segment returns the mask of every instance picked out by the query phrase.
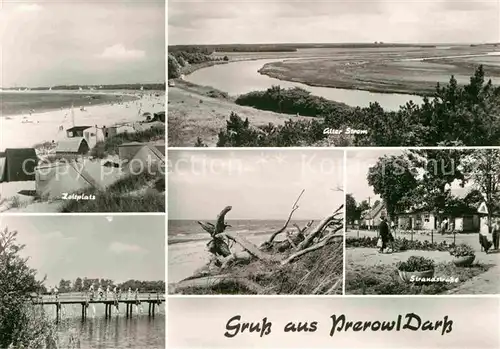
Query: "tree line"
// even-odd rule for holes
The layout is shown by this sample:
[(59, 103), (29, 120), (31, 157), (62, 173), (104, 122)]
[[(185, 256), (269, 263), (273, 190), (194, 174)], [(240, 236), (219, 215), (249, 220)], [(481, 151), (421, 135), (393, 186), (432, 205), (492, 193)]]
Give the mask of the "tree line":
[(167, 62), (168, 79), (174, 79), (180, 77), (184, 69), (191, 65), (195, 65), (229, 61), (228, 56), (221, 57), (213, 56), (211, 51), (206, 48), (193, 46), (194, 47), (189, 46), (185, 47), (177, 47), (169, 51)]
[[(30, 90), (35, 91), (49, 90), (50, 88), (53, 90), (78, 90), (81, 88), (86, 90), (89, 88), (93, 88), (96, 90), (139, 90), (142, 86), (143, 90), (166, 90), (166, 85), (165, 81), (160, 83), (155, 83), (141, 84), (137, 83), (131, 84), (92, 85), (61, 85), (29, 88)], [(28, 87), (14, 87), (12, 88), (3, 88), (6, 90), (16, 90), (20, 89), (23, 90)]]
[[(500, 149), (421, 149), (419, 150), (410, 150), (398, 156), (387, 156), (380, 157), (375, 165), (369, 168), (367, 179), (369, 184), (385, 203), (388, 216), (393, 219), (401, 212), (411, 209), (421, 209), (435, 214), (438, 219), (438, 224), (446, 214), (475, 213), (479, 204), (485, 202), (488, 209), (488, 217), (491, 223), (492, 216), (500, 210)], [(471, 189), (464, 197), (455, 197), (452, 192), (452, 184), (459, 184), (462, 188), (467, 184), (471, 184)]]
[[(96, 278), (81, 278), (79, 277), (74, 280), (69, 280), (61, 279), (58, 285), (58, 293), (81, 292), (88, 291), (92, 284), (96, 290), (99, 287), (105, 290), (109, 286), (112, 290), (115, 286), (122, 290), (127, 290), (129, 287), (133, 290), (137, 289), (141, 292), (151, 291), (152, 292), (165, 292), (165, 281), (152, 281), (130, 280), (120, 283), (115, 283), (112, 279)], [(41, 293), (48, 293), (52, 290), (46, 288), (45, 286), (42, 286)]]

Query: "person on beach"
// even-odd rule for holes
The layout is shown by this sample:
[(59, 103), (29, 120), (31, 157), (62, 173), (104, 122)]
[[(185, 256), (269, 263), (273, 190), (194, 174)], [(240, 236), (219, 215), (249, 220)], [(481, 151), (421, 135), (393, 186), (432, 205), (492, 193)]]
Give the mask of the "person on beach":
[(379, 236), (382, 241), (382, 245), (380, 248), (379, 252), (382, 254), (387, 246), (387, 243), (389, 239), (389, 226), (388, 224), (385, 216), (381, 216), (381, 222), (379, 226)]

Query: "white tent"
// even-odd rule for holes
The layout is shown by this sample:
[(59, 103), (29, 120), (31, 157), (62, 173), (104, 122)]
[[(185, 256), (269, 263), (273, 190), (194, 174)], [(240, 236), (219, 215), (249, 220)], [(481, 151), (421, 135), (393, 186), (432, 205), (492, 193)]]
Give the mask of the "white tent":
[(36, 191), (39, 196), (45, 199), (61, 199), (64, 194), (78, 193), (85, 194), (85, 190), (92, 188), (100, 190), (104, 189), (118, 180), (122, 175), (122, 171), (118, 168), (101, 166), (100, 162), (91, 161), (79, 162), (74, 161), (72, 162), (60, 162), (37, 167), (35, 171), (36, 183)]

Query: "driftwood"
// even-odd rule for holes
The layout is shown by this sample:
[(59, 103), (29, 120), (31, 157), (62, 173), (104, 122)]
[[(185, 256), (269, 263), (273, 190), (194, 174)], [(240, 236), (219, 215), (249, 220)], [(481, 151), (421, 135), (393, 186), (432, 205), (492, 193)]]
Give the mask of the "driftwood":
[(302, 196), (305, 190), (302, 190), (298, 197), (292, 206), (292, 209), (283, 227), (277, 231), (273, 233), (270, 237), (268, 241), (268, 243), (272, 243), (276, 237), (278, 235), (282, 233), (287, 227), (295, 211), (299, 208), (298, 203), (298, 202)]
[(195, 288), (212, 288), (221, 284), (226, 283), (233, 283), (238, 284), (251, 291), (257, 294), (263, 294), (265, 291), (263, 287), (252, 281), (246, 278), (239, 278), (229, 274), (223, 275), (207, 276), (203, 277), (194, 279), (184, 280), (174, 285), (170, 285), (169, 292), (172, 293), (176, 293), (181, 292), (186, 289)]
[[(203, 229), (209, 233), (212, 238), (208, 245), (209, 251), (214, 257), (209, 265), (208, 270), (214, 271), (214, 275), (202, 275), (183, 280), (170, 289), (175, 292), (191, 288), (206, 288), (211, 289), (219, 285), (230, 282), (238, 284), (255, 293), (262, 294), (265, 290), (254, 281), (244, 277), (237, 277), (227, 271), (231, 266), (238, 263), (249, 263), (253, 260), (258, 260), (267, 264), (276, 271), (298, 260), (307, 254), (322, 249), (336, 241), (343, 242), (343, 204), (329, 216), (325, 218), (307, 234), (307, 230), (312, 226), (313, 221), (308, 222), (304, 229), (294, 224), (297, 230), (296, 234), (287, 233), (286, 240), (275, 242), (274, 238), (284, 231), (290, 222), (294, 212), (299, 208), (297, 204), (304, 192), (304, 189), (294, 203), (291, 211), (283, 227), (272, 234), (270, 238), (259, 247), (241, 236), (224, 231), (229, 225), (225, 223), (225, 216), (233, 207), (228, 205), (219, 213), (215, 224), (207, 222), (198, 222)], [(324, 289), (328, 292), (335, 292), (342, 280), (338, 279), (321, 281), (315, 290), (320, 291)], [(244, 251), (231, 251), (229, 243), (237, 243)], [(342, 251), (343, 247), (341, 244), (335, 247), (335, 252)], [(263, 277), (272, 277), (272, 275), (259, 275)], [(272, 253), (272, 251), (285, 252), (283, 253)]]

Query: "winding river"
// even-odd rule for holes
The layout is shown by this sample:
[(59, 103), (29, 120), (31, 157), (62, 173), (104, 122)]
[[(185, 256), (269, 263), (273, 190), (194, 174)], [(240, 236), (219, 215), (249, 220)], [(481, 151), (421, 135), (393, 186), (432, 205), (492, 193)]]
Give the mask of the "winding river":
[(284, 88), (296, 87), (300, 87), (310, 92), (314, 95), (320, 96), (330, 100), (341, 102), (353, 106), (367, 107), (372, 102), (378, 102), (384, 109), (391, 110), (397, 110), (402, 105), (411, 100), (417, 104), (422, 103), (423, 98), (415, 95), (401, 94), (377, 93), (366, 91), (324, 87), (315, 87), (296, 82), (284, 81), (260, 74), (258, 71), (264, 64), (283, 61), (285, 59), (262, 59), (256, 60), (234, 62), (227, 64), (216, 65), (198, 70), (189, 75), (185, 79), (189, 82), (205, 86), (209, 86), (228, 93), (233, 96), (242, 94), (257, 90), (264, 90), (274, 85), (279, 85)]

